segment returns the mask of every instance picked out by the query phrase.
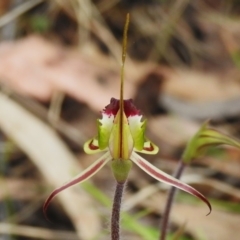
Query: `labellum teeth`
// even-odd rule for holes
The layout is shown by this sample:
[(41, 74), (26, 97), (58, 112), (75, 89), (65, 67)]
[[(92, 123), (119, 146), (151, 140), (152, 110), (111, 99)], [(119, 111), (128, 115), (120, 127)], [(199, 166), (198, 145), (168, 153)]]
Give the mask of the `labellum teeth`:
[[(141, 114), (140, 110), (138, 110), (134, 104), (132, 99), (128, 99), (126, 100), (122, 100), (123, 102), (123, 110), (127, 118), (131, 117), (132, 116), (140, 116)], [(120, 100), (113, 98), (111, 98), (110, 103), (103, 109), (102, 113), (105, 114), (110, 117), (113, 115), (115, 118), (120, 108)]]

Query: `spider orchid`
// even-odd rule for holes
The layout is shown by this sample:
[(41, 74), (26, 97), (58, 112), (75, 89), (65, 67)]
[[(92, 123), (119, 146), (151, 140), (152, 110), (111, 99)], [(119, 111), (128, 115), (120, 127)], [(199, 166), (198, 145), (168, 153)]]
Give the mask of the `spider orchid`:
[(113, 175), (118, 183), (123, 183), (126, 181), (133, 162), (148, 174), (157, 180), (166, 183), (184, 191), (197, 197), (207, 204), (211, 213), (211, 206), (209, 202), (202, 194), (192, 187), (169, 175), (154, 166), (138, 154), (137, 152), (148, 154), (156, 154), (159, 148), (145, 137), (146, 120), (142, 121), (142, 116), (139, 110), (134, 105), (132, 99), (124, 100), (123, 98), (124, 80), (124, 66), (126, 54), (126, 49), (128, 21), (124, 29), (123, 52), (122, 57), (120, 100), (113, 98), (111, 99), (110, 104), (105, 107), (102, 112), (102, 119), (97, 120), (98, 132), (97, 136), (91, 139), (84, 144), (84, 151), (88, 154), (92, 154), (100, 152), (104, 152), (104, 154), (85, 170), (68, 182), (53, 191), (47, 199), (43, 207), (44, 213), (45, 213), (52, 199), (62, 191), (76, 184), (83, 182), (90, 178), (95, 174), (106, 164), (111, 160)]
[(98, 127), (98, 135), (88, 141), (84, 145), (84, 149), (87, 154), (92, 154), (100, 152), (104, 152), (104, 154), (84, 171), (62, 186), (53, 191), (44, 204), (44, 212), (47, 208), (52, 199), (59, 193), (65, 189), (87, 180), (99, 171), (107, 162), (112, 161), (112, 170), (117, 182), (125, 182), (133, 161), (137, 165), (144, 171), (159, 181), (166, 183), (191, 194), (199, 198), (206, 203), (211, 211), (211, 206), (207, 199), (202, 194), (192, 187), (178, 180), (157, 168), (136, 153), (138, 152), (146, 154), (156, 154), (159, 148), (145, 137), (146, 120), (141, 121), (142, 117), (139, 110), (134, 105), (132, 99), (125, 100), (112, 98), (109, 105), (108, 104), (102, 112), (102, 119), (99, 119), (97, 123)]

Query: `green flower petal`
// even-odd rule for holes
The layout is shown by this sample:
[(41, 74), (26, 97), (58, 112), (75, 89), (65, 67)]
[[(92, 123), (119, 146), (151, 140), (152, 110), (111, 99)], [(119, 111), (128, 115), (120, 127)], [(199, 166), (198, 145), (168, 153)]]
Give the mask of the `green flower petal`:
[(102, 119), (99, 119), (98, 122), (98, 138), (99, 148), (102, 150), (108, 147), (109, 141), (109, 139), (113, 125), (114, 117), (112, 114), (110, 117), (110, 115), (103, 113), (102, 115)]
[(134, 151), (135, 151), (147, 154), (156, 154), (158, 151), (159, 150), (157, 146), (147, 139), (145, 138), (146, 120), (142, 121), (141, 120), (142, 116), (140, 115), (134, 115), (136, 116), (132, 116), (128, 117), (128, 120), (130, 129), (134, 142)]
[(146, 121), (145, 119), (142, 123), (141, 118), (143, 117), (140, 115), (134, 115), (136, 116), (132, 116), (128, 117), (128, 120), (130, 129), (134, 142), (134, 148), (139, 151), (143, 150), (145, 140), (144, 138), (146, 126)]

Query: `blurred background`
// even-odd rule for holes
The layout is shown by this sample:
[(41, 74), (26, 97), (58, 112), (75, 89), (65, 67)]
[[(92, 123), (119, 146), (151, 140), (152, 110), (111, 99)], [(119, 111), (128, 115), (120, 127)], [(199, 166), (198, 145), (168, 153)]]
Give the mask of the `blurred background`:
[[(211, 119), (211, 125), (225, 133), (240, 139), (240, 1), (236, 0), (171, 0), (140, 0), (136, 1), (118, 0), (0, 0), (0, 240), (40, 239), (69, 240), (109, 239), (111, 204), (115, 183), (111, 173), (110, 165), (106, 166), (88, 182), (65, 191), (55, 198), (47, 212), (50, 222), (43, 216), (42, 205), (50, 192), (94, 162), (100, 156), (84, 154), (82, 147), (85, 141), (97, 134), (96, 119), (101, 117), (100, 111), (109, 103), (111, 97), (118, 98), (121, 60), (121, 42), (126, 13), (130, 13), (130, 20), (125, 75), (125, 98), (132, 98), (147, 120), (147, 136), (161, 149), (157, 155), (145, 157), (154, 165), (170, 174), (174, 172), (186, 144), (205, 120)], [(225, 147), (209, 150), (201, 159), (197, 159), (186, 169), (182, 180), (198, 189), (207, 197), (213, 206), (213, 213), (206, 217), (207, 211), (205, 205), (193, 197), (181, 192), (177, 196), (171, 216), (169, 227), (169, 239), (192, 240), (217, 240), (240, 239), (240, 188), (240, 150)], [(124, 239), (136, 240), (140, 239), (153, 240), (158, 239), (158, 231), (169, 187), (157, 182), (135, 166), (133, 166), (124, 198), (122, 222), (122, 234)]]

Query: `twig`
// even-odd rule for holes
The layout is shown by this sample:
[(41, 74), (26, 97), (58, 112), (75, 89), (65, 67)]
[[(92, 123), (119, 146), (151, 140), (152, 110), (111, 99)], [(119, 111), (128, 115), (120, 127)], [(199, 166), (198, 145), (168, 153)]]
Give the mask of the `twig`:
[(160, 57), (164, 56), (168, 54), (165, 54), (171, 37), (175, 30), (176, 26), (182, 15), (189, 2), (189, 0), (182, 0), (174, 2), (170, 9), (171, 9), (169, 14), (166, 20), (164, 21), (163, 26), (155, 42), (155, 47), (156, 47), (158, 51), (154, 51), (152, 54), (159, 58), (162, 58)]
[(34, 7), (44, 1), (42, 0), (30, 0), (26, 2), (25, 2), (4, 15), (0, 18), (0, 28), (12, 21), (18, 17), (22, 14)]
[(16, 93), (9, 88), (5, 86), (0, 86), (2, 89), (3, 93), (7, 95), (12, 99), (22, 106), (28, 111), (32, 113), (41, 120), (45, 122), (49, 121), (53, 128), (57, 130), (58, 132), (62, 134), (68, 139), (80, 146), (82, 146), (86, 140), (86, 136), (78, 129), (70, 125), (66, 122), (60, 118), (55, 121), (50, 121), (48, 114), (49, 114), (45, 108), (36, 101), (33, 99), (27, 98), (20, 95)]
[(7, 223), (0, 223), (0, 232), (1, 234), (5, 234), (21, 236), (31, 238), (55, 240), (55, 239), (62, 240), (67, 240), (65, 239), (72, 240), (79, 240), (78, 236), (74, 233), (69, 231), (52, 230), (41, 228), (28, 226), (11, 224)]
[(53, 126), (56, 122), (60, 120), (60, 116), (62, 107), (62, 105), (65, 95), (64, 93), (59, 91), (55, 91), (52, 96), (48, 113), (48, 118), (51, 124), (52, 122)]
[[(161, 234), (159, 239), (161, 240), (165, 240), (166, 239), (167, 231), (169, 220), (169, 218), (170, 214), (174, 199), (177, 189), (178, 188), (172, 187), (171, 188), (169, 192), (167, 200), (162, 219), (161, 231), (160, 235)], [(185, 165), (180, 159), (178, 166), (174, 175), (175, 178), (180, 179), (181, 176), (185, 167)]]

